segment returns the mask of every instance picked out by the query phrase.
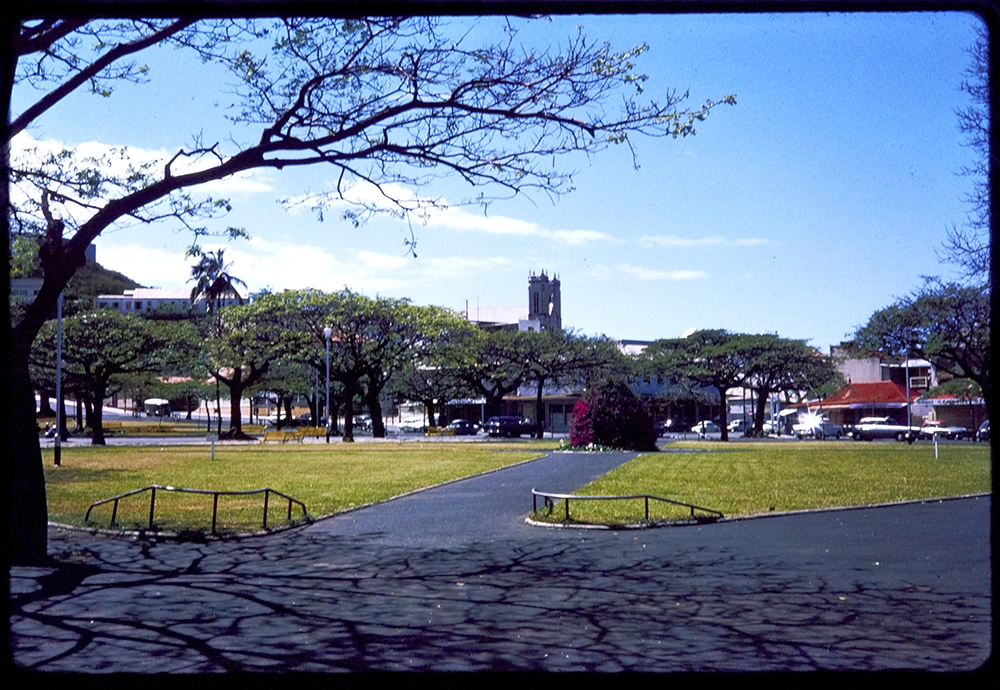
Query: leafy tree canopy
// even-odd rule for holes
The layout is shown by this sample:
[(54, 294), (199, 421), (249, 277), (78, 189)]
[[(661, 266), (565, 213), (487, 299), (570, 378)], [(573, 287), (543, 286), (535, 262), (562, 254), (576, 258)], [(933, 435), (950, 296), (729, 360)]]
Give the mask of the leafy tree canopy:
[(927, 359), (939, 370), (960, 378), (970, 379), (979, 385), (988, 407), (991, 399), (990, 364), (991, 355), (990, 290), (985, 287), (947, 283), (929, 278), (923, 287), (872, 315), (867, 324), (857, 329), (854, 335), (855, 346), (863, 351), (901, 357), (909, 356)]

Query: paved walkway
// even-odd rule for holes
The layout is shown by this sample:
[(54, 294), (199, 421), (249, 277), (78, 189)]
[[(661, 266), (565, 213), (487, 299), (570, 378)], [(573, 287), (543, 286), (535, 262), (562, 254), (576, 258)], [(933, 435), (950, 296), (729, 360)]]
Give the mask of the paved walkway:
[(134, 542), (52, 529), (49, 549), (65, 564), (61, 569), (12, 569), (12, 651), (18, 667), (46, 672), (162, 672), (422, 670), (733, 671), (814, 670), (966, 670), (978, 668), (991, 654), (990, 497), (636, 531), (541, 529), (522, 523), (531, 506), (530, 488), (570, 491), (632, 456), (624, 455), (555, 454), (541, 460), (420, 493), (282, 534), (220, 543), (194, 544)]

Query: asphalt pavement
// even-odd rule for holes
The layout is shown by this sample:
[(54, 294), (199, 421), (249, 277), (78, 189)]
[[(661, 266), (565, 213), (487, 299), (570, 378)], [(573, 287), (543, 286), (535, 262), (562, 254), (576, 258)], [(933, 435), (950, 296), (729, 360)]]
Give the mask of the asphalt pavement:
[(525, 524), (533, 489), (569, 492), (632, 457), (628, 454), (552, 454), (539, 460), (418, 493), (270, 536), (198, 544), (116, 538), (51, 528), (50, 552), (62, 565), (52, 568), (14, 568), (11, 572), (11, 652), (20, 671), (91, 673), (154, 673), (396, 671), (639, 671), (648, 672), (864, 670), (972, 671), (982, 666), (991, 654), (990, 496), (642, 530), (589, 530), (542, 528)]

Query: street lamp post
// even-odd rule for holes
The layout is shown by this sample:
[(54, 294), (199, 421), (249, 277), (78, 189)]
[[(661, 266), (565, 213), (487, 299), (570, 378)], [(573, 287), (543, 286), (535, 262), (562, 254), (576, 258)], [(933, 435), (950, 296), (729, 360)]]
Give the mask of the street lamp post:
[(326, 344), (326, 399), (325, 397), (327, 418), (326, 423), (326, 443), (330, 443), (330, 435), (332, 420), (330, 400), (330, 341), (332, 333), (332, 329), (329, 325), (323, 328), (323, 333)]

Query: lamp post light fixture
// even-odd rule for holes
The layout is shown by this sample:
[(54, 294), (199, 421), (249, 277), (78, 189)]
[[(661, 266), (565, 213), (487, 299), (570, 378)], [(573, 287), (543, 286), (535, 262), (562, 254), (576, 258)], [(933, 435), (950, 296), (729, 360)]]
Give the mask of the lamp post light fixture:
[(330, 443), (330, 434), (332, 421), (332, 417), (330, 401), (330, 342), (332, 333), (332, 329), (329, 325), (323, 328), (323, 333), (326, 345), (326, 395), (325, 399), (326, 405), (326, 443)]

